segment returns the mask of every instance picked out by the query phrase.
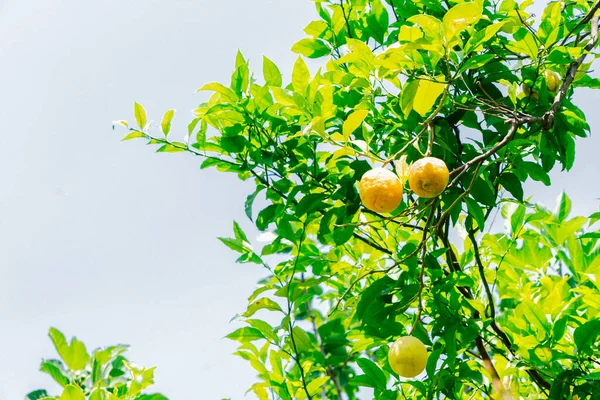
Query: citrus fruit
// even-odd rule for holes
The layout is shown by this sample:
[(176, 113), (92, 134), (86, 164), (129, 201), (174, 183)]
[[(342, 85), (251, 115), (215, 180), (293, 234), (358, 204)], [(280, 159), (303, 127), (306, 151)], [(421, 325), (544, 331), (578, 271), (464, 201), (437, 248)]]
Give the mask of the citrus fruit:
[(547, 87), (550, 92), (556, 92), (558, 89), (560, 85), (560, 79), (557, 73), (553, 71), (547, 70), (544, 73), (546, 84)]
[(365, 173), (362, 177), (358, 185), (360, 197), (365, 207), (373, 211), (385, 213), (391, 212), (399, 206), (402, 200), (403, 190), (403, 186), (400, 180), (396, 174), (389, 170), (384, 168), (373, 168)]
[(412, 336), (404, 336), (395, 341), (390, 348), (388, 355), (388, 360), (392, 370), (400, 376), (407, 378), (411, 378), (416, 376), (423, 372), (426, 366), (428, 356), (427, 351), (423, 343), (418, 339)]
[(420, 197), (427, 198), (432, 198), (437, 196), (443, 192), (447, 186), (449, 179), (449, 171), (444, 161), (434, 157), (425, 157), (413, 163), (410, 168), (409, 173), (409, 184), (412, 191)]
[(538, 101), (539, 100), (539, 96), (537, 92), (534, 89), (532, 93), (532, 89), (525, 83), (522, 85), (523, 93), (526, 96), (524, 97), (529, 97), (531, 93), (531, 97), (534, 101)]

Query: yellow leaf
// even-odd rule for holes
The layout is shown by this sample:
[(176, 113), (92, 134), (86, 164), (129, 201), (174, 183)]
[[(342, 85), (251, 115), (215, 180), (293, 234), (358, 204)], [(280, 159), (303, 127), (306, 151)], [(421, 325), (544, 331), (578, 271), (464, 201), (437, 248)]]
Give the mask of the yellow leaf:
[(404, 42), (411, 42), (422, 38), (423, 36), (423, 31), (417, 27), (412, 27), (404, 25), (400, 28), (399, 37), (399, 41)]
[(345, 141), (347, 141), (349, 137), (362, 123), (368, 114), (370, 110), (357, 110), (350, 114), (344, 122), (342, 131), (343, 135)]
[(419, 86), (416, 92), (413, 102), (413, 109), (423, 117), (433, 108), (437, 99), (444, 91), (446, 87), (446, 84), (429, 80), (419, 79)]
[(426, 37), (433, 40), (441, 40), (441, 29), (442, 23), (436, 18), (432, 16), (425, 14), (421, 14), (409, 18), (408, 21), (413, 23), (419, 26), (424, 32)]
[(465, 29), (470, 25), (477, 23), (482, 18), (482, 6), (475, 2), (467, 2), (458, 4), (449, 10), (445, 15), (443, 19), (443, 32), (446, 43), (450, 43), (452, 41), (459, 35), (461, 31)]
[(396, 171), (396, 173), (400, 179), (403, 185), (405, 185), (408, 180), (408, 175), (410, 167), (406, 160), (408, 156), (404, 155), (403, 154), (395, 165)]
[(198, 89), (197, 92), (202, 91), (213, 91), (221, 94), (226, 101), (233, 102), (238, 102), (238, 97), (234, 91), (217, 82), (213, 82), (205, 85)]

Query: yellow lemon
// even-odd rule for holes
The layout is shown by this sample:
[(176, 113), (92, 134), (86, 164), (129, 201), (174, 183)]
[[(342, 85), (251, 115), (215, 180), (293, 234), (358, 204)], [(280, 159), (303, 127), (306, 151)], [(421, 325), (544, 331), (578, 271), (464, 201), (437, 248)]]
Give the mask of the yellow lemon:
[(560, 83), (560, 79), (559, 75), (555, 72), (554, 71), (546, 70), (544, 73), (546, 84), (547, 87), (550, 92), (555, 92), (559, 89)]
[(424, 344), (417, 338), (410, 336), (404, 336), (395, 341), (390, 348), (388, 355), (388, 360), (392, 370), (400, 376), (407, 378), (411, 378), (416, 376), (423, 372), (427, 364), (428, 354)]
[(445, 190), (448, 184), (449, 178), (449, 171), (444, 161), (434, 157), (425, 157), (413, 163), (410, 168), (409, 173), (409, 184), (412, 191), (420, 197), (427, 198), (432, 198), (437, 196)]
[(388, 169), (382, 168), (374, 168), (365, 173), (362, 177), (358, 185), (361, 200), (365, 207), (373, 211), (387, 213), (396, 209), (400, 204), (402, 200), (403, 190), (403, 186), (398, 176)]

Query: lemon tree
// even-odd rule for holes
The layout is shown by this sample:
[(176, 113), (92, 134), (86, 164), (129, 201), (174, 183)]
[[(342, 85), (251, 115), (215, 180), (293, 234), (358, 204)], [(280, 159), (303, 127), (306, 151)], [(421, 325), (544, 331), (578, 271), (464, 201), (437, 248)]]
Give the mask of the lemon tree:
[[(283, 72), (268, 58), (251, 62), (238, 52), (230, 82), (202, 85), (209, 99), (194, 110), (186, 132), (172, 132), (173, 109), (151, 122), (142, 106), (135, 102), (133, 122), (115, 121), (128, 130), (125, 140), (140, 138), (157, 147), (157, 152), (185, 152), (199, 157), (202, 167), (232, 173), (255, 186), (245, 201), (245, 212), (258, 230), (272, 232), (273, 241), (261, 247), (234, 222), (234, 236), (220, 241), (240, 254), (238, 261), (264, 268), (265, 275), (237, 318), (245, 325), (227, 337), (241, 344), (236, 354), (248, 361), (258, 378), (250, 390), (260, 399), (385, 399), (592, 398), (600, 393), (598, 256), (600, 235), (591, 226), (598, 217), (570, 217), (570, 200), (562, 195), (555, 212), (529, 204), (522, 183), (531, 180), (551, 184), (548, 173), (554, 168), (571, 169), (575, 159), (575, 141), (590, 135), (590, 129), (574, 95), (577, 88), (600, 88), (600, 81), (591, 75), (592, 60), (597, 56), (599, 1), (548, 1), (543, 12), (533, 15), (532, 1), (384, 0), (316, 0), (315, 19), (305, 26), (306, 36), (290, 47), (299, 59)], [(489, 233), (492, 220), (500, 208), (505, 219), (506, 233)], [(415, 356), (415, 363), (406, 374), (401, 360)], [(424, 344), (403, 349), (400, 340)]]

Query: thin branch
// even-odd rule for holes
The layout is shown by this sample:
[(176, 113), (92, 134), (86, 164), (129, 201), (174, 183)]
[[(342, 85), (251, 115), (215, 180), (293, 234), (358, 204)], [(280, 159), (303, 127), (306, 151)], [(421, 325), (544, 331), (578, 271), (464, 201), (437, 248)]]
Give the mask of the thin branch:
[[(344, 7), (344, 0), (341, 0), (340, 2), (340, 6), (342, 11), (343, 17), (345, 21), (349, 38), (353, 38), (353, 36), (351, 32), (351, 29), (348, 17), (346, 14)], [(349, 13), (351, 12), (352, 8), (350, 5), (349, 9)]]
[[(311, 306), (310, 302), (306, 304), (308, 313), (309, 313), (312, 326), (315, 333), (315, 337), (316, 341), (324, 360), (326, 361), (327, 355), (323, 346), (322, 340), (318, 331), (315, 318), (314, 311)], [(333, 382), (336, 389), (338, 399), (342, 399), (342, 395), (343, 391), (340, 384), (339, 380), (335, 371), (329, 364), (326, 368), (328, 374)]]
[(291, 316), (292, 314), (292, 302), (290, 298), (290, 289), (294, 276), (296, 272), (302, 245), (306, 236), (306, 226), (304, 226), (298, 246), (298, 254), (295, 259), (293, 268), (287, 286), (287, 293), (288, 319), (288, 324), (290, 333), (290, 337), (292, 345), (295, 355), (295, 360), (300, 372), (303, 387), (308, 399), (311, 400), (312, 398), (307, 388), (307, 384), (304, 370), (301, 361), (296, 343), (293, 332), (293, 325)]
[(510, 120), (511, 126), (508, 133), (503, 139), (490, 149), (484, 153), (472, 159), (466, 163), (452, 171), (449, 175), (454, 178), (450, 185), (454, 185), (457, 181), (469, 168), (478, 163), (484, 161), (488, 159), (495, 154), (509, 143), (515, 135), (517, 131), (519, 126), (523, 123), (522, 120)]
[(561, 46), (564, 46), (566, 42), (575, 31), (580, 27), (586, 24), (591, 21), (595, 14), (600, 8), (600, 1), (595, 4), (585, 16), (570, 30), (561, 43)]
[(501, 393), (504, 391), (502, 383), (499, 374), (495, 368), (490, 356), (485, 347), (482, 339), (479, 335), (475, 340), (476, 346), (481, 356), (483, 364), (486, 369), (490, 374), (492, 378), (492, 383), (496, 390)]
[(432, 124), (428, 124), (428, 146), (425, 154), (425, 158), (431, 156), (434, 143), (435, 139), (435, 128)]
[(583, 20), (591, 20), (591, 38), (585, 48), (585, 53), (570, 65), (560, 89), (557, 94), (550, 109), (546, 112), (542, 118), (542, 124), (545, 130), (549, 130), (554, 124), (555, 117), (561, 106), (563, 101), (567, 94), (568, 90), (574, 81), (578, 70), (585, 60), (588, 54), (596, 45), (598, 41), (598, 29), (599, 16), (594, 14), (600, 9), (600, 1), (595, 4)]

